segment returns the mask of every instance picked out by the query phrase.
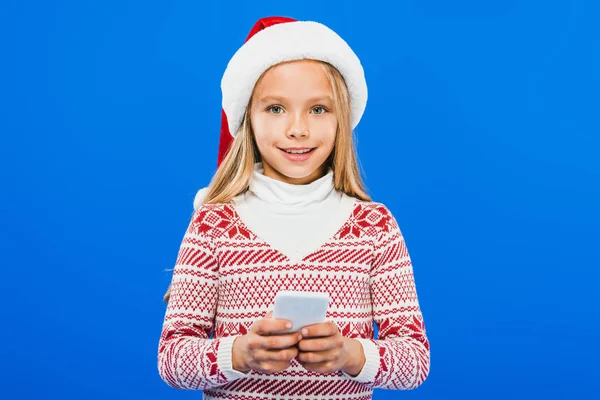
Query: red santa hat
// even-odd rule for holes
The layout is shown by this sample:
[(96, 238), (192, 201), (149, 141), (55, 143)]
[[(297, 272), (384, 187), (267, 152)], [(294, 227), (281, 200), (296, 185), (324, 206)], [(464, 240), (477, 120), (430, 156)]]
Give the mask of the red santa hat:
[(223, 161), (234, 138), (240, 127), (255, 84), (263, 73), (272, 66), (282, 62), (304, 59), (311, 59), (327, 62), (334, 66), (344, 78), (349, 91), (351, 106), (351, 124), (353, 129), (357, 126), (365, 110), (367, 99), (367, 86), (363, 68), (359, 59), (346, 42), (335, 32), (321, 23), (310, 21), (299, 21), (285, 17), (274, 16), (259, 19), (252, 28), (243, 45), (233, 56), (227, 66), (221, 81), (222, 99), (222, 116), (218, 160), (218, 166)]

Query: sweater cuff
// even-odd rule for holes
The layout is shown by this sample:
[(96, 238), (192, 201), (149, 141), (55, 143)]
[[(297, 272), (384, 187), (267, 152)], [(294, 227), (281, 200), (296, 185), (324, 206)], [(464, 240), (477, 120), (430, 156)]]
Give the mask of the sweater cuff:
[(380, 364), (380, 357), (377, 345), (371, 339), (355, 338), (362, 346), (365, 357), (365, 363), (362, 369), (358, 375), (354, 377), (342, 371), (343, 374), (349, 379), (362, 383), (373, 382), (378, 372)]
[(219, 347), (217, 357), (217, 365), (222, 373), (227, 379), (231, 381), (242, 377), (246, 377), (248, 373), (244, 373), (233, 369), (232, 362), (233, 341), (241, 335), (233, 335), (235, 336), (230, 336), (219, 338)]

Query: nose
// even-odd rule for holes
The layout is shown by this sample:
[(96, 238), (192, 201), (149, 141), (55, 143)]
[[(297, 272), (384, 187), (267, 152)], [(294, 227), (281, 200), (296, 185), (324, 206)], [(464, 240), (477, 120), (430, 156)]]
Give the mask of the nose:
[(308, 125), (306, 120), (306, 116), (299, 115), (292, 119), (289, 127), (288, 127), (286, 136), (296, 138), (305, 137), (309, 136)]

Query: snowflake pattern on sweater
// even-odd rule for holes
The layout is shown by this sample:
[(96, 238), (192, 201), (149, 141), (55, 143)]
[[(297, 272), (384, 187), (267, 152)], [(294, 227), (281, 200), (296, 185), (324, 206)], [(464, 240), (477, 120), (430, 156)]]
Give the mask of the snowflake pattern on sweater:
[[(408, 390), (420, 386), (428, 376), (430, 360), (429, 344), (415, 286), (412, 263), (402, 234), (394, 217), (383, 204), (356, 200), (350, 216), (334, 236), (296, 262), (272, 247), (249, 229), (239, 217), (233, 204), (202, 205), (195, 211), (181, 244), (173, 274), (170, 299), (167, 307), (159, 343), (158, 366), (160, 377), (174, 388), (204, 390), (204, 399), (370, 399), (374, 388)], [(231, 354), (233, 341), (237, 336), (246, 334), (251, 325), (273, 308), (275, 296), (279, 290), (322, 291), (329, 293), (330, 303), (327, 318), (335, 323), (344, 336), (357, 339), (362, 343), (367, 361), (359, 376), (353, 377), (343, 373), (318, 374), (305, 369), (294, 359), (286, 370), (273, 374), (264, 374), (254, 371), (244, 374), (231, 369)], [(378, 325), (378, 338), (374, 339), (373, 321)]]

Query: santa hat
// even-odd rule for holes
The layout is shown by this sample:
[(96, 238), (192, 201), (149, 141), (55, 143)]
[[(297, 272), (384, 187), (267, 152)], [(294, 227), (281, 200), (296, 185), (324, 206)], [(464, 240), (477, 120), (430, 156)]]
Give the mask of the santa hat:
[(334, 66), (344, 78), (349, 91), (351, 106), (351, 126), (353, 130), (359, 122), (364, 112), (367, 100), (367, 87), (363, 68), (359, 59), (345, 41), (335, 32), (321, 23), (310, 21), (298, 21), (291, 18), (274, 16), (259, 19), (252, 28), (243, 45), (233, 56), (227, 66), (221, 81), (222, 99), (222, 116), (218, 160), (218, 166), (223, 161), (243, 120), (246, 109), (256, 82), (267, 69), (281, 62), (305, 59), (324, 61)]
[[(220, 137), (218, 156), (218, 166), (223, 161), (243, 120), (254, 86), (262, 74), (271, 67), (281, 62), (305, 59), (324, 61), (334, 66), (343, 77), (349, 92), (351, 105), (351, 128), (354, 129), (358, 124), (365, 110), (367, 99), (367, 86), (363, 68), (359, 59), (346, 42), (335, 32), (321, 23), (310, 21), (298, 21), (288, 17), (273, 16), (259, 19), (252, 28), (245, 41), (229, 61), (221, 81), (222, 99), (222, 111)], [(209, 188), (205, 187), (197, 192), (194, 201), (194, 208), (198, 210)]]

